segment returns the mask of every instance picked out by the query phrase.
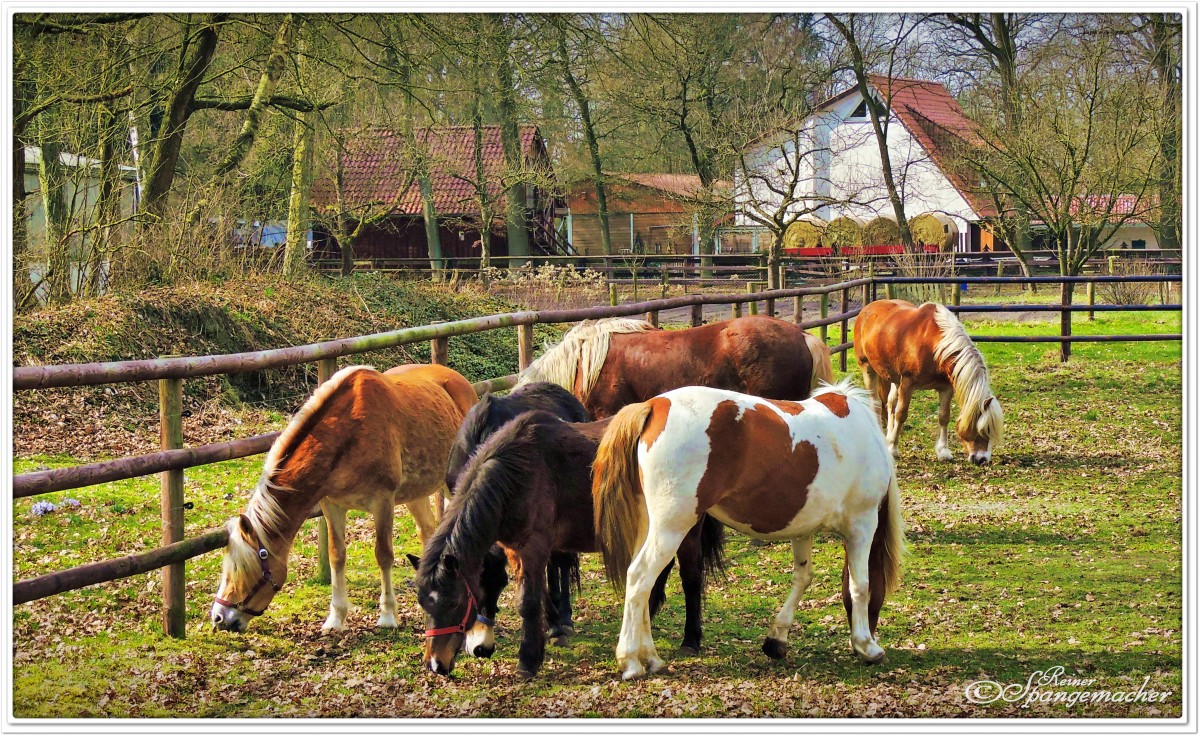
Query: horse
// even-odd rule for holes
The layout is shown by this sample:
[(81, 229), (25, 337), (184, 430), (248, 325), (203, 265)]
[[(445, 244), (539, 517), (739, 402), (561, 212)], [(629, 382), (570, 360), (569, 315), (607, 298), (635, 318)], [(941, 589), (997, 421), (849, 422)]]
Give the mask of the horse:
[[(526, 412), (495, 430), (464, 466), (445, 516), (418, 561), (417, 585), (418, 601), (428, 615), (424, 665), (434, 673), (449, 675), (486, 592), (480, 585), (481, 571), (493, 542), (504, 546), (523, 579), (521, 592), (522, 640), (518, 654), (518, 672), (525, 680), (534, 677), (544, 661), (545, 637), (542, 618), (546, 565), (551, 549), (577, 553), (598, 551), (593, 529), (591, 465), (609, 420), (589, 423), (568, 423), (545, 411)], [(700, 603), (705, 574), (723, 568), (723, 536), (720, 524), (706, 516), (684, 534), (679, 545), (680, 571), (688, 603), (684, 638), (699, 647)]]
[[(459, 475), (474, 451), (497, 429), (524, 411), (545, 410), (567, 422), (582, 423), (592, 420), (583, 406), (571, 393), (554, 384), (536, 382), (518, 386), (505, 397), (486, 393), (467, 414), (452, 445), (446, 477), (447, 488), (454, 489)], [(483, 591), (476, 620), (466, 635), (465, 650), (476, 656), (490, 657), (495, 651), (494, 621), (499, 611), (498, 599), (508, 581), (504, 551), (497, 546), (490, 550), (482, 572), (481, 587)], [(554, 613), (551, 622), (551, 637), (558, 644), (564, 646), (573, 630), (570, 617), (570, 582), (578, 579), (578, 555), (553, 551), (547, 571), (549, 586), (550, 608)], [(417, 567), (417, 560), (410, 555), (410, 561)]]
[(832, 530), (844, 540), (843, 601), (850, 625), (852, 649), (867, 662), (878, 662), (885, 654), (875, 638), (879, 610), (899, 582), (904, 535), (896, 473), (867, 392), (843, 382), (816, 390), (810, 399), (799, 402), (770, 400), (718, 389), (688, 386), (624, 408), (612, 419), (599, 445), (594, 466), (593, 502), (596, 534), (610, 582), (618, 589), (625, 588), (623, 621), (615, 656), (626, 680), (662, 669), (646, 615), (646, 598), (652, 583), (698, 518), (705, 513), (757, 539), (792, 539), (794, 569), (792, 589), (768, 630), (762, 649), (769, 658), (783, 658), (797, 602), (811, 581), (811, 540), (820, 528)]
[(961, 407), (955, 430), (972, 464), (987, 464), (1003, 435), (1004, 419), (1000, 404), (990, 389), (987, 368), (983, 357), (953, 313), (940, 304), (925, 303), (918, 307), (904, 300), (881, 300), (865, 305), (856, 320), (854, 348), (865, 386), (879, 397), (879, 419), (886, 427), (888, 444), (893, 456), (898, 456), (899, 438), (906, 420), (912, 394), (915, 389), (933, 389), (939, 393), (939, 432), (935, 447), (937, 459), (945, 461), (952, 460), (948, 430), (952, 396)]
[(332, 582), (330, 613), (321, 630), (343, 630), (348, 609), (345, 574), (345, 520), (347, 509), (370, 511), (375, 522), (375, 555), (382, 577), (378, 627), (396, 627), (396, 603), (392, 584), (394, 507), (403, 502), (415, 520), (423, 545), (432, 533), (439, 518), (428, 497), (444, 489), (446, 460), (457, 429), (476, 397), (469, 381), (447, 367), (426, 365), (380, 373), (368, 366), (345, 367), (320, 386), (299, 410), (269, 449), (261, 476), (244, 512), (226, 523), (229, 536), (211, 618), (217, 629), (244, 632), (252, 618), (262, 614), (286, 581), (289, 555), (296, 535), (313, 506), (319, 503), (328, 525)]
[(789, 322), (765, 316), (749, 316), (683, 330), (661, 330), (644, 320), (617, 318), (584, 321), (567, 332), (559, 343), (549, 347), (521, 373), (517, 384), (544, 380), (568, 388), (578, 397), (595, 420), (611, 416), (624, 406), (649, 399), (665, 391), (691, 384), (734, 390), (774, 399), (805, 399), (821, 381), (832, 382), (832, 367), (827, 346), (822, 341)]

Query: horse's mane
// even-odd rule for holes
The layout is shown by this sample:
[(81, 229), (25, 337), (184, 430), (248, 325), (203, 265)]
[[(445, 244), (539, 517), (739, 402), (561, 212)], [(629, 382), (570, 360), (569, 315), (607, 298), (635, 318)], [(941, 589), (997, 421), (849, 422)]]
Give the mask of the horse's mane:
[(944, 305), (936, 304), (934, 314), (941, 336), (934, 350), (934, 359), (942, 363), (954, 358), (954, 364), (950, 378), (960, 410), (957, 426), (960, 434), (973, 424), (978, 433), (995, 443), (999, 443), (1003, 430), (1003, 414), (990, 389), (987, 369), (983, 356), (970, 338), (961, 322)]
[[(349, 366), (336, 373), (316, 389), (312, 395), (295, 414), (269, 450), (259, 480), (247, 506), (245, 514), (259, 539), (263, 540), (281, 531), (284, 520), (282, 510), (272, 491), (290, 492), (295, 489), (273, 482), (273, 476), (279, 469), (281, 463), (287, 458), (320, 418), (319, 411), (333, 394), (340, 389), (349, 377), (360, 371), (375, 371), (371, 366)], [(238, 552), (235, 540), (241, 541), (241, 534), (235, 534), (236, 526), (230, 526), (231, 552)], [(254, 556), (253, 569), (258, 571), (257, 550), (250, 549)], [(236, 524), (238, 519), (233, 519), (231, 523)]]
[(581, 373), (582, 383), (578, 392), (585, 397), (594, 385), (607, 356), (612, 334), (642, 332), (656, 329), (652, 324), (644, 320), (628, 318), (608, 318), (583, 321), (566, 333), (561, 341), (555, 345), (546, 344), (544, 353), (522, 372), (518, 380), (518, 386), (533, 381), (544, 381), (556, 384), (570, 391), (575, 390), (576, 375)]
[(539, 411), (523, 413), (494, 432), (469, 459), (461, 474), (442, 521), (433, 536), (427, 541), (418, 574), (425, 579), (434, 574), (437, 564), (448, 552), (460, 560), (481, 559), (494, 542), (501, 522), (509, 507), (509, 499), (527, 493), (531, 476), (543, 452), (533, 430), (535, 424), (549, 420), (560, 423), (559, 419), (548, 413)]

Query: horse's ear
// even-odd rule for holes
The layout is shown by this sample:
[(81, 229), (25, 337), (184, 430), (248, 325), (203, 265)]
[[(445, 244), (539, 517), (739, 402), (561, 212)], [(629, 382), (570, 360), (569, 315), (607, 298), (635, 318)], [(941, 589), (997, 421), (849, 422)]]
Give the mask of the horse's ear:
[(451, 553), (446, 553), (441, 559), (442, 566), (445, 571), (452, 574), (458, 572), (459, 562), (456, 556)]
[(239, 516), (239, 526), (242, 532), (248, 536), (253, 535), (253, 528), (248, 518), (243, 514)]
[(987, 410), (994, 397), (989, 397), (982, 403), (982, 408), (985, 412)]
[(415, 570), (419, 569), (420, 562), (420, 558), (410, 553), (407, 553), (406, 556), (408, 560), (414, 569)]

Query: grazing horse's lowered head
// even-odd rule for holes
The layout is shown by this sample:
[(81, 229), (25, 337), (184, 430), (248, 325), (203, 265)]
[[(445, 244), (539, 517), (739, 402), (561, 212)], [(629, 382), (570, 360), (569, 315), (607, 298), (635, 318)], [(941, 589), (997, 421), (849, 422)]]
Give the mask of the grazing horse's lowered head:
[(956, 425), (956, 431), (965, 452), (973, 464), (982, 465), (990, 462), (993, 450), (1003, 439), (1004, 418), (1000, 403), (991, 391), (985, 362), (981, 353), (970, 339), (960, 321), (945, 307), (937, 304), (935, 319), (941, 331), (941, 337), (934, 351), (934, 358), (946, 365), (955, 396), (960, 406), (960, 413)]
[[(287, 553), (278, 546), (276, 530), (260, 520), (264, 514), (263, 509), (272, 505), (269, 496), (256, 496), (257, 504), (253, 501), (246, 513), (229, 520), (226, 524), (229, 540), (222, 566), (219, 588), (210, 613), (212, 623), (217, 629), (241, 633), (247, 629), (252, 618), (262, 614), (286, 581), (288, 568)], [(268, 518), (277, 518), (277, 509), (270, 509)]]

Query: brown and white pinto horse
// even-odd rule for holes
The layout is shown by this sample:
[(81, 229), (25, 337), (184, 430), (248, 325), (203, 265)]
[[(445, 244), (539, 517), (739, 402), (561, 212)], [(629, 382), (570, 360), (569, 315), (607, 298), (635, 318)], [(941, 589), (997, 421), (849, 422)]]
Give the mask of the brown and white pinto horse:
[(990, 461), (994, 448), (1001, 440), (1005, 421), (1000, 404), (990, 390), (987, 369), (982, 355), (969, 337), (960, 321), (942, 305), (927, 302), (918, 307), (904, 300), (880, 300), (863, 307), (854, 325), (856, 357), (867, 389), (878, 394), (880, 404), (880, 421), (885, 424), (888, 444), (893, 456), (898, 456), (899, 437), (907, 417), (911, 395), (916, 389), (933, 389), (939, 393), (939, 433), (935, 447), (938, 460), (951, 460), (948, 431), (952, 396), (957, 399), (961, 411), (955, 429), (972, 464), (983, 464)]
[(319, 387), (293, 418), (269, 450), (259, 482), (244, 512), (227, 523), (229, 534), (219, 586), (210, 619), (219, 630), (245, 631), (251, 618), (262, 614), (287, 578), (289, 556), (297, 531), (318, 502), (328, 523), (333, 598), (323, 631), (343, 629), (349, 606), (345, 578), (345, 522), (347, 510), (363, 510), (373, 514), (375, 525), (375, 554), (382, 578), (378, 626), (396, 627), (396, 605), (392, 582), (394, 506), (405, 503), (416, 523), (423, 543), (433, 532), (437, 519), (428, 497), (445, 489), (445, 467), (459, 425), (476, 398), (470, 382), (443, 365), (403, 366), (383, 374), (363, 365), (343, 368)]
[(769, 398), (798, 400), (807, 397), (820, 381), (832, 382), (832, 368), (828, 349), (822, 341), (789, 322), (765, 316), (749, 316), (683, 330), (662, 330), (643, 320), (618, 318), (584, 321), (570, 330), (559, 344), (551, 346), (522, 373), (518, 382), (547, 381), (573, 391), (596, 421), (613, 415), (625, 405), (649, 399), (665, 391), (693, 384), (734, 390)]
[(688, 386), (623, 409), (613, 418), (602, 439), (593, 468), (593, 499), (597, 537), (609, 579), (618, 588), (626, 582), (624, 614), (616, 655), (625, 680), (662, 668), (649, 627), (646, 602), (651, 586), (684, 537), (704, 513), (757, 539), (792, 539), (794, 570), (792, 589), (769, 629), (762, 649), (769, 657), (782, 658), (798, 600), (811, 581), (811, 539), (818, 529), (830, 529), (844, 539), (843, 599), (850, 623), (852, 648), (867, 662), (876, 662), (885, 655), (874, 636), (884, 597), (898, 586), (904, 541), (899, 494), (893, 464), (866, 392), (844, 382), (817, 390), (812, 398), (801, 402), (774, 401), (716, 389)]

